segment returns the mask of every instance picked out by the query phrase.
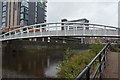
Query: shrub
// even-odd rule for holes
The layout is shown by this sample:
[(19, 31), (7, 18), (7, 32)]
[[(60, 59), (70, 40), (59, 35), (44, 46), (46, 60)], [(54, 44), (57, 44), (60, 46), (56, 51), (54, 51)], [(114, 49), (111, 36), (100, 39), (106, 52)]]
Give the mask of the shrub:
[(111, 45), (110, 47), (110, 51), (115, 52), (120, 52), (120, 50), (117, 45)]
[(105, 46), (104, 45), (98, 44), (93, 44), (91, 45), (90, 46), (90, 51), (93, 52), (97, 54), (99, 52), (101, 51), (99, 50), (103, 50), (101, 49)]
[[(58, 68), (58, 74), (57, 72), (58, 78), (65, 78), (70, 79), (71, 78), (72, 79), (76, 77), (86, 66), (86, 64), (87, 66), (90, 62), (96, 55), (103, 47), (103, 45), (92, 44), (90, 47), (91, 50), (89, 51), (82, 52), (78, 54), (74, 55), (72, 53), (74, 52), (70, 49), (67, 49), (65, 52), (64, 61), (61, 61), (59, 64), (57, 70)], [(94, 67), (90, 70), (94, 70), (94, 69), (96, 65), (96, 63), (92, 66)]]

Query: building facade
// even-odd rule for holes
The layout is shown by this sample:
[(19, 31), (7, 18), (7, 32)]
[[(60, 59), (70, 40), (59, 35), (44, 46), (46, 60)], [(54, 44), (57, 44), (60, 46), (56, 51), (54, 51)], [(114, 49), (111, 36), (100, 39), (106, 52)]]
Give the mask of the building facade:
[(37, 24), (46, 22), (46, 3), (41, 4), (40, 2), (29, 2), (29, 9), (28, 14), (29, 12), (28, 17), (29, 21), (28, 19), (28, 25)]
[(30, 2), (23, 0), (22, 1), (18, 2), (20, 1), (16, 2), (2, 2), (2, 28), (8, 27), (9, 28), (21, 25), (25, 26), (26, 25), (31, 25), (35, 24), (42, 23), (46, 22), (45, 17), (46, 17), (45, 12), (46, 14), (46, 2), (45, 2), (42, 4), (39, 3), (41, 2)]
[[(84, 23), (90, 23), (88, 22), (90, 21), (85, 18), (81, 19), (73, 20), (70, 20), (70, 21), (66, 19), (61, 19), (61, 22), (75, 22)], [(66, 28), (66, 30), (74, 30), (75, 27), (71, 26), (72, 25), (77, 26), (77, 29), (83, 29), (83, 25), (79, 25), (79, 28), (76, 24), (70, 23), (65, 24), (61, 23), (63, 24), (61, 25), (67, 25)], [(65, 30), (65, 27), (63, 26), (61, 28), (61, 30)], [(87, 24), (86, 24), (86, 26), (89, 26)], [(70, 27), (67, 27), (68, 26)], [(87, 27), (86, 27), (86, 28), (87, 28)]]
[(0, 0), (0, 29), (2, 25), (2, 2)]

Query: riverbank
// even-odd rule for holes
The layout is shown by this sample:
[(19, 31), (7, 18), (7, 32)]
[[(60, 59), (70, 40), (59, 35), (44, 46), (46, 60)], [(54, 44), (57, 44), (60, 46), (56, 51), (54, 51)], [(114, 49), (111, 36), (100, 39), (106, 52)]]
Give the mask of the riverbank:
[(4, 51), (11, 52), (19, 52), (23, 53), (24, 51), (28, 51), (26, 52), (30, 51), (31, 53), (31, 50), (34, 51), (38, 50), (41, 51), (56, 50), (58, 49), (61, 50), (59, 49), (63, 50), (68, 49), (66, 48), (76, 49), (80, 50), (78, 49), (88, 49), (89, 48), (89, 44), (80, 44), (72, 43), (74, 44), (68, 43), (56, 43), (48, 42), (34, 41), (29, 41), (17, 40), (15, 41), (3, 42), (2, 47), (3, 53)]
[(63, 48), (68, 48), (68, 47), (72, 49), (81, 49), (79, 48), (83, 49), (88, 47), (90, 45), (88, 44), (74, 43), (63, 43), (51, 42), (47, 42), (35, 41), (21, 40), (17, 40), (13, 41), (3, 42), (2, 46), (8, 47), (7, 46), (11, 47), (11, 45), (13, 49), (13, 47), (17, 48), (15, 47), (19, 48), (17, 47), (24, 48), (48, 48), (52, 49), (57, 48), (55, 49), (60, 48), (58, 49)]
[[(90, 50), (83, 52), (77, 54), (72, 56), (72, 51), (71, 50), (68, 52), (66, 54), (64, 58), (64, 61), (60, 62), (60, 64), (58, 66), (58, 70), (59, 70), (58, 74), (58, 78), (75, 78), (86, 66), (96, 55), (103, 47), (105, 45), (100, 45), (94, 44), (90, 46)], [(95, 67), (94, 66), (95, 66), (94, 64), (93, 68), (92, 70), (91, 68), (91, 72)], [(71, 56), (73, 57), (70, 57)]]

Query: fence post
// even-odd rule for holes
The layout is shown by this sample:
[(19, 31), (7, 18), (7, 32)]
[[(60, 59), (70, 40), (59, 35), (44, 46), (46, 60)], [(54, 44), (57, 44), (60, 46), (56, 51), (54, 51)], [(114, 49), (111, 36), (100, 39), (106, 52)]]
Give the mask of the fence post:
[(106, 68), (106, 64), (105, 63), (107, 55), (106, 54), (106, 50), (103, 51), (104, 53), (103, 52), (104, 56), (104, 60), (103, 58), (104, 64), (104, 68)]
[(99, 64), (100, 62), (99, 73), (100, 75), (99, 80), (102, 80), (101, 73), (102, 72), (101, 67), (102, 67), (101, 64), (101, 53), (99, 56)]
[(86, 74), (86, 80), (90, 80), (90, 67), (88, 65), (88, 70)]

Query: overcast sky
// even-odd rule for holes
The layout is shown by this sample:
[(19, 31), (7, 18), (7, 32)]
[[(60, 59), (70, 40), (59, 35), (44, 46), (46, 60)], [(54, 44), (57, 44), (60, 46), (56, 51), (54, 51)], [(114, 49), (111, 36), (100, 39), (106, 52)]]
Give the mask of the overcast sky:
[(72, 20), (84, 18), (88, 19), (90, 22), (91, 23), (105, 24), (106, 25), (118, 26), (118, 0), (91, 0), (87, 1), (89, 0), (48, 0), (47, 7), (47, 22), (60, 22), (60, 20), (65, 18), (69, 20)]

